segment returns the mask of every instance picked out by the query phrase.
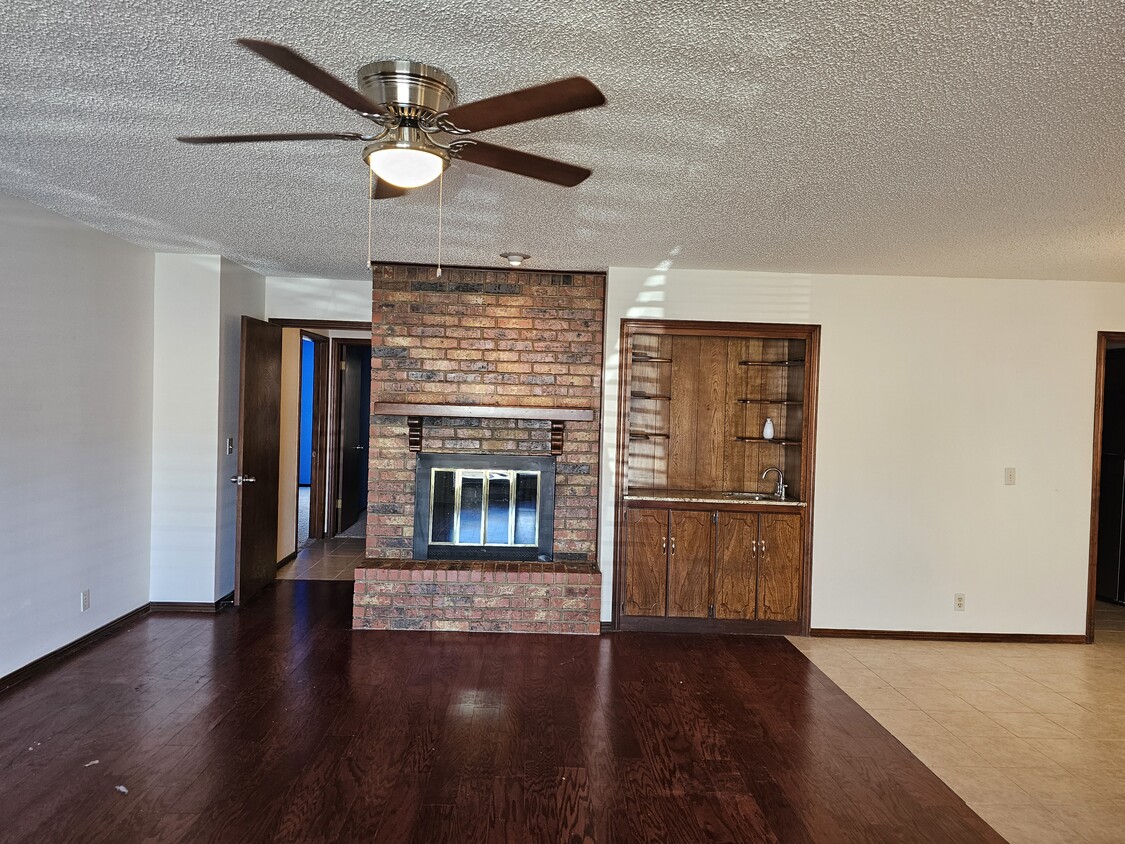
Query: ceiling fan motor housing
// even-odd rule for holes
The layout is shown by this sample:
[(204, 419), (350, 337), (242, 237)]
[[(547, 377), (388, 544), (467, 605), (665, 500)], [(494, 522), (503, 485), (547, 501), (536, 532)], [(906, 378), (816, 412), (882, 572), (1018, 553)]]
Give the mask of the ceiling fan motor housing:
[(412, 118), (424, 113), (435, 114), (449, 110), (456, 103), (457, 89), (454, 80), (441, 69), (420, 62), (394, 60), (373, 62), (358, 68), (358, 84), (361, 91), (372, 101), (386, 105), (403, 117)]

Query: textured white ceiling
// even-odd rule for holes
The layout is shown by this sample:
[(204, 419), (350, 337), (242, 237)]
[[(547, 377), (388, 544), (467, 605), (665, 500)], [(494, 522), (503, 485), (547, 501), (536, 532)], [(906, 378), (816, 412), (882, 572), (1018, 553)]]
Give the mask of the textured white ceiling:
[[(499, 251), (527, 251), (531, 267), (583, 269), (672, 263), (691, 268), (1125, 280), (1125, 4), (1119, 0), (688, 0), (536, 2), (417, 0), (307, 2), (242, 0), (37, 2), (6, 0), (0, 22), (0, 188), (132, 241), (159, 249), (218, 252), (264, 273), (363, 278), (367, 254), (367, 177), (357, 141), (189, 148), (172, 140), (176, 134), (368, 129), (370, 124), (232, 42), (241, 35), (288, 44), (351, 83), (357, 66), (381, 58), (410, 58), (443, 67), (458, 81), (463, 102), (576, 73), (590, 78), (608, 94), (608, 107), (483, 133), (481, 137), (594, 168), (590, 180), (570, 190), (458, 162), (445, 179), (444, 262), (500, 266)], [(436, 259), (437, 185), (375, 205), (375, 258), (430, 263)]]

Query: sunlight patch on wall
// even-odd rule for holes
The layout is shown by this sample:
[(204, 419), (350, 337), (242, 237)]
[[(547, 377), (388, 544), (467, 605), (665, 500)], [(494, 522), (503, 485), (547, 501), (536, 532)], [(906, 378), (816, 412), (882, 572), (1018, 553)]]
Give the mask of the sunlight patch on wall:
[(646, 278), (636, 296), (634, 304), (627, 309), (625, 316), (631, 319), (659, 319), (664, 317), (665, 311), (667, 276), (673, 265), (673, 260), (681, 251), (681, 246), (675, 246), (669, 253), (669, 258), (662, 261), (654, 268), (654, 272)]

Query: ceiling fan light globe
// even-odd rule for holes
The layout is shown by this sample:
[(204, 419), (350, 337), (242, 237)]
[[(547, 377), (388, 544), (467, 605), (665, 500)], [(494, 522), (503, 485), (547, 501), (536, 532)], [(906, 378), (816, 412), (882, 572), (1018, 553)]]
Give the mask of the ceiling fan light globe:
[(372, 151), (368, 158), (369, 166), (377, 178), (401, 188), (416, 188), (432, 182), (441, 174), (447, 162), (436, 154), (422, 150), (397, 147), (388, 147)]

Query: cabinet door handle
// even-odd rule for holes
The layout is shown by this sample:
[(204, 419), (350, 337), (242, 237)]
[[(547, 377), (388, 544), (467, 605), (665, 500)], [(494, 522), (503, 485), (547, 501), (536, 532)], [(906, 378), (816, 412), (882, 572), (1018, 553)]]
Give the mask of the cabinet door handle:
[(759, 540), (759, 549), (763, 556), (766, 552), (766, 544), (764, 539)]
[(662, 535), (662, 554), (667, 554), (667, 537)]
[(676, 538), (672, 537), (671, 542), (671, 555), (675, 555), (676, 551), (675, 543), (675, 539)]

